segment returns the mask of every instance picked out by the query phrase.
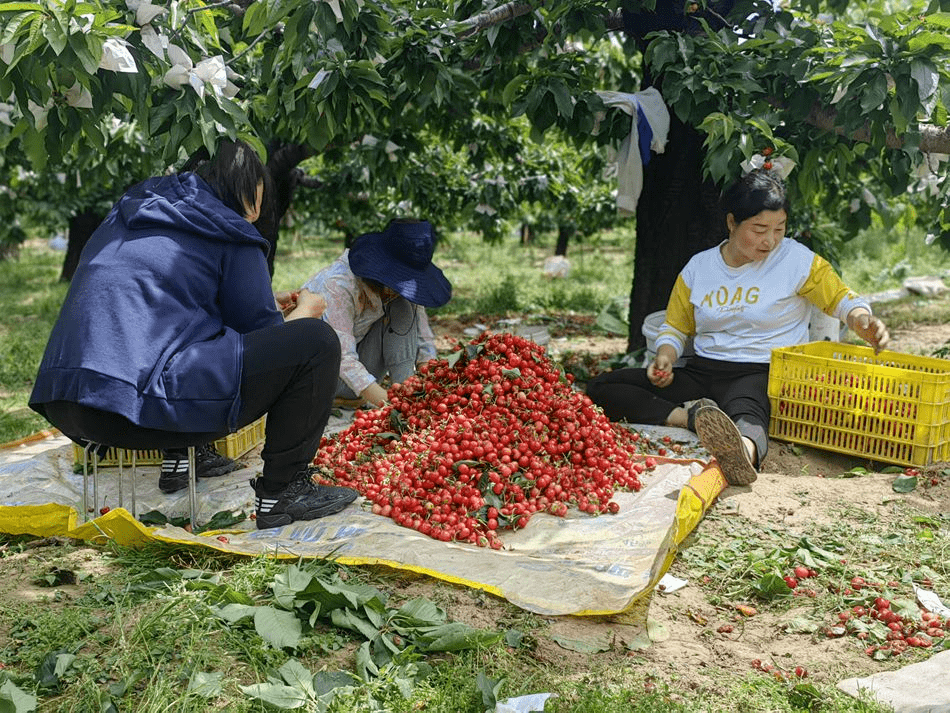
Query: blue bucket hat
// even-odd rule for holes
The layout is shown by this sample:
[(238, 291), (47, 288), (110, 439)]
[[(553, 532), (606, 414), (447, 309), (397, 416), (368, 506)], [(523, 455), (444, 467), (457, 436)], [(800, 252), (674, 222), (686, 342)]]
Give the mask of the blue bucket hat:
[(411, 222), (392, 221), (382, 232), (364, 234), (355, 239), (349, 251), (348, 258), (351, 271), (358, 277), (374, 280), (394, 290), (409, 302), (427, 307), (439, 307), (450, 301), (452, 290), (451, 285), (441, 270), (432, 263), (435, 242), (432, 225), (427, 221)]

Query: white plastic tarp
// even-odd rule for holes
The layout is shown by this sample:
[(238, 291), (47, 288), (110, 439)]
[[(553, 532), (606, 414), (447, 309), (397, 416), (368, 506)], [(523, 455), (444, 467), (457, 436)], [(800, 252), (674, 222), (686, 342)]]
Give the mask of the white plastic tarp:
[[(104, 501), (112, 510), (83, 525), (82, 509), (83, 475), (73, 471), (73, 446), (61, 435), (0, 452), (0, 531), (77, 537), (89, 540), (108, 536), (129, 545), (149, 539), (202, 546), (251, 556), (264, 555), (292, 558), (334, 558), (345, 564), (380, 564), (421, 573), (495, 593), (528, 610), (544, 614), (611, 614), (625, 611), (642, 595), (649, 592), (665, 571), (684, 528), (677, 525), (679, 493), (702, 468), (699, 462), (664, 463), (642, 478), (644, 487), (639, 493), (617, 493), (620, 514), (594, 517), (574, 511), (566, 519), (537, 513), (523, 530), (502, 532), (505, 549), (498, 551), (467, 544), (440, 542), (373, 513), (359, 500), (337, 515), (262, 531), (249, 519), (233, 530), (194, 534), (172, 525), (148, 528), (129, 516), (130, 473), (123, 484), (125, 509), (119, 509), (117, 468), (99, 470), (97, 511)], [(259, 471), (259, 459), (249, 467), (221, 477), (198, 480), (198, 522), (206, 522), (220, 510), (252, 512), (252, 491), (247, 481)], [(157, 491), (158, 466), (139, 467), (136, 483), (136, 513), (157, 509), (170, 518), (188, 514), (188, 489), (170, 496)]]

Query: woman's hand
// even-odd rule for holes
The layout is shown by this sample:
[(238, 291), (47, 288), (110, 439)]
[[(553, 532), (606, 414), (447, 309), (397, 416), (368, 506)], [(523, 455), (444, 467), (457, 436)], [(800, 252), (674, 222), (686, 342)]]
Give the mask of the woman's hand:
[(360, 392), (360, 397), (366, 402), (376, 407), (381, 407), (387, 403), (387, 391), (381, 387), (378, 383), (374, 382)]
[(655, 386), (662, 388), (670, 385), (673, 380), (673, 364), (675, 357), (672, 348), (667, 345), (661, 345), (655, 358), (647, 367), (647, 376), (650, 382)]
[(866, 309), (858, 308), (848, 314), (847, 320), (849, 328), (874, 348), (876, 354), (889, 344), (889, 333), (883, 321), (872, 315)]
[(278, 308), (285, 316), (291, 311), (293, 310), (296, 305), (299, 293), (299, 291), (280, 291), (274, 293), (275, 301)]
[(284, 315), (285, 321), (301, 318), (321, 318), (327, 307), (326, 299), (321, 295), (310, 291), (306, 289), (301, 289), (297, 294), (293, 304), (287, 312), (282, 309)]

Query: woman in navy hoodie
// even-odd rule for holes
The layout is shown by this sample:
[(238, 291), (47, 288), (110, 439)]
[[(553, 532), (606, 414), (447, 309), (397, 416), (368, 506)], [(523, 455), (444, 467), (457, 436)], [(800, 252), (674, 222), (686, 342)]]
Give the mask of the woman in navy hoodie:
[(210, 442), (268, 415), (261, 477), (251, 482), (256, 494), (257, 526), (262, 529), (320, 517), (341, 510), (357, 497), (354, 490), (314, 485), (309, 468), (327, 423), (338, 378), (341, 345), (331, 327), (309, 315), (320, 314), (320, 305), (301, 305), (285, 319), (275, 304), (266, 259), (269, 246), (252, 224), (261, 212), (267, 170), (255, 152), (243, 142), (222, 140), (213, 158), (191, 162), (193, 170), (146, 180), (127, 191), (87, 243), (48, 343), (29, 404), (75, 442), (134, 443), (145, 438), (154, 449), (175, 447), (185, 432), (190, 442)]

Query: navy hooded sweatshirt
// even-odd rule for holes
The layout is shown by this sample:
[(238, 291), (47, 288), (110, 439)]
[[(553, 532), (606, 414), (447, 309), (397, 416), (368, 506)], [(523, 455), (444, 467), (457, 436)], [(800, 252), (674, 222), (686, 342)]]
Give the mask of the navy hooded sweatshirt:
[(269, 245), (246, 219), (222, 203), (204, 181), (192, 172), (150, 179), (132, 188), (120, 199), (86, 245), (46, 349), (30, 399), (30, 407), (45, 415), (44, 404), (61, 399), (120, 414), (141, 427), (178, 432), (223, 432), (237, 430), (243, 357), (243, 333), (284, 322), (274, 302), (266, 259)]

